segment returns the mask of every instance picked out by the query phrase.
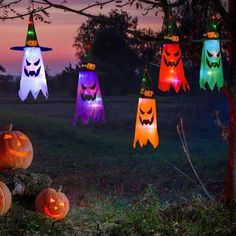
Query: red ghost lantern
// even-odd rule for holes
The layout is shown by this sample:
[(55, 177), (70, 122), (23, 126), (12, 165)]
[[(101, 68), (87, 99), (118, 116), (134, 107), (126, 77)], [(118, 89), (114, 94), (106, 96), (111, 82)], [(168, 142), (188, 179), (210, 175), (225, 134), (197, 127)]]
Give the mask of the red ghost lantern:
[(170, 90), (170, 86), (172, 85), (176, 93), (178, 93), (181, 86), (182, 86), (183, 90), (189, 89), (189, 85), (185, 76), (182, 60), (180, 48), (178, 43), (165, 43), (167, 44), (163, 44), (162, 52), (160, 69), (159, 78), (158, 88), (163, 91), (168, 91)]

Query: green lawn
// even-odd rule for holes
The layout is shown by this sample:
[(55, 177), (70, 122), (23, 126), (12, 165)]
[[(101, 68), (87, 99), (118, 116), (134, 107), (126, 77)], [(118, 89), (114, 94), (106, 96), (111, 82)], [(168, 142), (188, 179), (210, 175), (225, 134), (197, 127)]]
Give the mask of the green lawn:
[[(212, 114), (214, 110), (220, 110), (220, 114), (225, 118), (226, 110), (225, 103), (220, 100), (219, 95), (215, 94), (211, 96), (190, 97), (185, 95), (157, 97), (158, 121), (158, 128), (160, 139), (159, 147), (154, 151), (150, 146), (143, 149), (132, 149), (133, 136), (137, 102), (137, 97), (133, 96), (119, 97), (106, 97), (104, 100), (107, 125), (95, 124), (72, 126), (72, 119), (74, 111), (74, 100), (64, 95), (50, 98), (48, 101), (41, 99), (35, 101), (29, 100), (23, 103), (16, 97), (8, 97), (2, 96), (0, 100), (0, 126), (4, 127), (8, 123), (14, 123), (14, 130), (19, 130), (28, 135), (33, 144), (35, 153), (33, 162), (30, 168), (33, 172), (48, 174), (53, 180), (52, 187), (57, 187), (62, 184), (64, 191), (74, 206), (64, 224), (68, 227), (68, 236), (70, 231), (79, 232), (81, 228), (86, 235), (88, 229), (94, 230), (95, 234), (100, 232), (117, 235), (140, 235), (148, 235), (160, 232), (167, 234), (168, 225), (171, 221), (177, 228), (176, 235), (191, 235), (186, 233), (191, 228), (192, 232), (199, 233), (192, 222), (174, 224), (175, 214), (172, 219), (166, 218), (168, 209), (161, 209), (171, 203), (191, 205), (193, 200), (200, 197), (204, 203), (207, 199), (203, 191), (175, 168), (178, 168), (195, 181), (196, 179), (184, 154), (176, 129), (180, 116), (184, 119), (186, 135), (193, 164), (202, 180), (211, 194), (217, 199), (221, 198), (224, 187), (228, 145), (221, 140), (220, 132), (214, 121)], [(195, 212), (202, 211), (203, 217), (200, 212), (193, 216), (196, 222), (209, 214), (220, 211), (219, 205), (208, 208), (202, 206)], [(148, 188), (153, 190), (158, 202), (152, 201), (143, 205), (142, 201)], [(50, 222), (45, 222), (46, 231), (39, 231), (32, 225), (35, 235), (40, 235), (50, 229)], [(54, 233), (59, 236), (61, 224), (55, 224)], [(16, 203), (17, 207), (10, 211), (10, 215), (20, 207)], [(214, 223), (219, 223), (224, 220), (216, 218)], [(170, 235), (174, 235), (172, 230), (175, 228), (170, 228)], [(155, 226), (155, 221), (160, 221), (160, 224)], [(227, 212), (221, 214), (228, 214), (228, 210), (222, 209)], [(151, 214), (154, 218), (147, 218)], [(229, 220), (228, 215), (224, 219)], [(34, 235), (31, 231), (28, 235)], [(183, 216), (184, 221), (187, 219)], [(199, 222), (195, 224), (203, 224)]]

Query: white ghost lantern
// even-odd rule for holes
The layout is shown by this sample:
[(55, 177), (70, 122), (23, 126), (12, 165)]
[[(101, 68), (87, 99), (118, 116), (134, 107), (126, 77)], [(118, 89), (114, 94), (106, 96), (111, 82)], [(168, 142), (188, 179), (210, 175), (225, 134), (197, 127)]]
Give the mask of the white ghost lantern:
[(40, 90), (47, 99), (48, 97), (48, 92), (46, 79), (45, 70), (44, 66), (41, 52), (46, 51), (53, 50), (50, 48), (40, 47), (37, 39), (33, 18), (33, 14), (31, 12), (29, 19), (26, 41), (25, 46), (19, 46), (10, 48), (13, 50), (23, 51), (24, 53), (22, 67), (22, 71), (20, 84), (19, 97), (24, 101), (27, 97), (30, 91), (34, 98), (35, 100), (40, 92)]
[(24, 50), (23, 62), (22, 67), (22, 72), (20, 84), (19, 96), (21, 100), (25, 100), (30, 92), (31, 92), (34, 98), (35, 99), (36, 99), (40, 91), (41, 90), (43, 94), (47, 99), (48, 97), (48, 92), (46, 79), (45, 70), (41, 53), (41, 51), (40, 47), (25, 47)]

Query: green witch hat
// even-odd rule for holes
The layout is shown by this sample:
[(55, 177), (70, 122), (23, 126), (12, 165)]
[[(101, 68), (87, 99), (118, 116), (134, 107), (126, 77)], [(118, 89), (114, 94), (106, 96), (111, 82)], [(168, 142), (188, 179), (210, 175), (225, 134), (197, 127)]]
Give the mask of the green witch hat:
[(164, 38), (165, 42), (170, 42), (168, 43), (174, 42), (178, 42), (179, 40), (178, 33), (178, 29), (175, 21), (173, 17), (172, 12), (170, 7), (168, 7), (167, 14), (166, 12), (164, 23), (165, 21)]
[(213, 38), (217, 39), (219, 38), (219, 34), (217, 28), (217, 20), (216, 16), (212, 15), (211, 15), (207, 23), (206, 28), (206, 32), (203, 36), (208, 39), (215, 39)]
[(35, 29), (33, 17), (33, 13), (31, 13), (29, 17), (28, 26), (28, 28), (27, 33), (25, 46), (19, 46), (13, 47), (10, 49), (15, 50), (22, 51), (27, 47), (38, 47), (42, 50), (40, 51), (48, 51), (52, 50), (51, 48), (43, 47), (39, 46), (39, 45)]
[(143, 98), (154, 98), (154, 94), (152, 86), (152, 84), (149, 74), (148, 68), (146, 66), (141, 82), (140, 97)]
[(82, 62), (80, 65), (80, 68), (83, 70), (87, 70), (91, 71), (95, 70), (96, 66), (93, 62), (91, 48), (91, 43), (87, 42), (89, 43), (85, 43), (84, 47), (85, 53), (83, 57)]

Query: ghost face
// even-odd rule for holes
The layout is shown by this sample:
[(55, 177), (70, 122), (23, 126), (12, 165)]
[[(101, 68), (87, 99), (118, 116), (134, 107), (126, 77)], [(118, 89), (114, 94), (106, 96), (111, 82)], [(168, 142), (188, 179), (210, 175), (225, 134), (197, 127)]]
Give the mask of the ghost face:
[(204, 43), (202, 51), (201, 65), (200, 72), (200, 88), (206, 89), (205, 88), (205, 84), (207, 83), (208, 84), (210, 89), (213, 90), (216, 84), (219, 90), (223, 85), (224, 81), (223, 77), (222, 64), (222, 59), (221, 55), (220, 44), (218, 39), (212, 40), (205, 40)]
[(159, 78), (158, 87), (160, 90), (165, 91), (169, 91), (171, 84), (177, 93), (182, 85), (183, 90), (189, 89), (189, 86), (185, 76), (180, 49), (179, 44), (175, 43), (173, 44), (165, 44), (163, 45), (161, 61)]
[(81, 86), (80, 95), (82, 100), (85, 101), (93, 101), (91, 102), (95, 101), (97, 94), (97, 85), (95, 80), (92, 84), (87, 84), (89, 83), (82, 84), (81, 82)]
[(219, 68), (221, 63), (221, 55), (220, 48), (218, 43), (215, 42), (218, 40), (207, 40), (205, 43), (205, 49), (206, 61), (206, 65), (210, 68), (208, 69), (215, 68)]
[(133, 144), (133, 148), (137, 147), (135, 146), (138, 141), (141, 147), (142, 147), (146, 145), (149, 140), (151, 144), (152, 144), (154, 148), (158, 146), (159, 141), (157, 129), (157, 123), (156, 106), (156, 102), (154, 98), (139, 98), (136, 120), (135, 131), (135, 135)]
[(30, 76), (37, 78), (39, 75), (41, 68), (40, 59), (36, 60), (38, 61), (32, 62), (34, 61), (29, 61), (26, 59), (25, 61), (24, 72), (27, 77), (31, 77)]
[(48, 97), (48, 93), (46, 79), (44, 66), (40, 48), (38, 47), (25, 47), (24, 50), (24, 54), (22, 68), (22, 73), (20, 85), (19, 95), (21, 99), (21, 100), (25, 100), (27, 97), (29, 92), (31, 92), (35, 100), (41, 90), (42, 92), (46, 98)]

